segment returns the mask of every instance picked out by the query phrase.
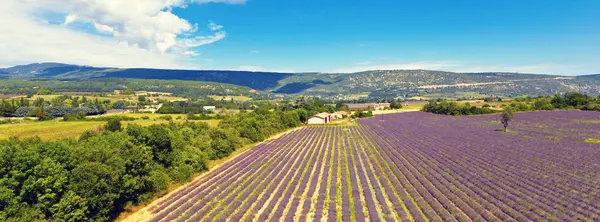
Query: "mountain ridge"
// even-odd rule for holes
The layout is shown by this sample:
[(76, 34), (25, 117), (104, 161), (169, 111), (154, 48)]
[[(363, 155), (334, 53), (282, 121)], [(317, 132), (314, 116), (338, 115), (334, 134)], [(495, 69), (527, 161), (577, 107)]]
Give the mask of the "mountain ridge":
[(374, 70), (351, 73), (323, 73), (315, 72), (301, 73), (263, 72), (228, 70), (199, 70), (101, 67), (83, 66), (58, 63), (35, 63), (31, 64), (0, 69), (0, 78), (79, 80), (99, 78), (127, 78), (200, 81), (223, 83), (245, 86), (258, 90), (276, 93), (333, 96), (347, 94), (365, 94), (389, 97), (439, 93), (473, 92), (491, 95), (516, 96), (521, 95), (545, 95), (570, 91), (578, 91), (592, 95), (600, 95), (600, 74), (590, 74), (575, 76), (544, 74), (501, 72), (474, 72), (466, 73), (420, 69), (410, 70)]

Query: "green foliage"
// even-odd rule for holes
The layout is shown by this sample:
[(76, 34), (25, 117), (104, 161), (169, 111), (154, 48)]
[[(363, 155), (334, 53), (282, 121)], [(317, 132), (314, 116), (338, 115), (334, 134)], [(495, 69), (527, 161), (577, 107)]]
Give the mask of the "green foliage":
[(108, 121), (116, 119), (116, 120), (123, 121), (134, 121), (137, 119), (134, 117), (127, 116), (121, 115), (110, 115), (106, 116), (103, 116), (95, 118), (90, 118), (85, 120), (96, 121)]
[(205, 120), (218, 119), (222, 119), (225, 117), (222, 115), (218, 114), (213, 116), (209, 115), (202, 113), (204, 114), (195, 115), (192, 113), (188, 113), (186, 117), (187, 120)]
[(240, 102), (229, 100), (215, 100), (209, 97), (207, 97), (201, 100), (185, 101), (170, 102), (164, 103), (162, 107), (158, 111), (158, 113), (165, 114), (210, 114), (214, 111), (204, 109), (204, 106), (214, 106), (220, 109), (236, 109), (243, 110), (249, 108), (251, 102)]
[(357, 110), (353, 117), (354, 118), (366, 118), (373, 117), (373, 114), (371, 110), (367, 111)]
[(390, 104), (390, 108), (393, 109), (401, 109), (402, 107), (402, 103), (398, 102), (391, 102)]
[(66, 114), (63, 116), (63, 120), (66, 121), (75, 121), (84, 120), (86, 118), (87, 114), (86, 112), (77, 112), (79, 113), (71, 114)]
[(36, 94), (39, 95), (50, 95), (51, 93), (52, 92), (48, 89), (39, 89)]
[(112, 106), (113, 109), (119, 109), (123, 110), (127, 108), (126, 102), (122, 100), (117, 100), (119, 101), (114, 102)]
[(531, 98), (533, 97), (521, 98), (515, 99), (515, 102), (513, 102), (508, 106), (514, 111), (527, 111), (544, 110), (567, 109), (578, 109), (590, 111), (600, 111), (599, 106), (600, 102), (597, 98), (591, 97), (580, 93), (574, 92), (570, 92), (563, 95), (557, 94), (551, 97), (541, 97)]
[(307, 122), (309, 117), (310, 117), (307, 110), (303, 109), (297, 109), (296, 112), (298, 114), (300, 122), (305, 123)]
[(504, 110), (501, 115), (500, 120), (503, 125), (504, 129), (504, 132), (507, 132), (507, 129), (509, 124), (513, 119), (513, 113), (511, 109), (509, 108), (508, 108)]
[(90, 130), (86, 130), (88, 131), (84, 131), (81, 135), (80, 134), (79, 141), (84, 141), (90, 138), (98, 135), (98, 133), (94, 131)]
[(488, 97), (483, 100), (486, 102), (501, 102), (502, 100), (502, 98), (498, 97)]
[(301, 125), (300, 114), (307, 110), (271, 111), (264, 108), (254, 111), (225, 117), (219, 126), (210, 128), (206, 123), (187, 122), (183, 124), (154, 125), (147, 127), (132, 125), (121, 131), (120, 122), (123, 116), (103, 117), (108, 119), (107, 130), (102, 132), (86, 131), (78, 139), (60, 140), (53, 142), (43, 142), (38, 138), (23, 140), (15, 139), (0, 141), (0, 220), (29, 221), (51, 220), (62, 221), (105, 221), (112, 220), (127, 207), (151, 200), (154, 196), (165, 192), (170, 183), (189, 181), (195, 173), (208, 169), (207, 161), (225, 157), (241, 147), (256, 142), (292, 127)]
[(173, 119), (173, 117), (169, 115), (165, 115), (167, 116), (161, 116), (157, 118), (160, 119), (164, 119), (162, 120), (172, 121)]
[(107, 121), (106, 130), (114, 132), (116, 131), (120, 131), (122, 126), (121, 123), (122, 122), (118, 119), (114, 118)]
[(122, 90), (122, 94), (135, 94), (135, 91), (155, 91), (168, 92), (172, 93), (176, 96), (189, 97), (198, 97), (212, 95), (240, 95), (251, 96), (254, 98), (268, 98), (268, 95), (264, 95), (260, 92), (251, 92), (250, 88), (241, 86), (211, 82), (172, 80), (138, 79), (108, 78), (102, 79), (97, 77), (92, 80), (76, 80), (70, 81), (48, 80), (6, 80), (0, 81), (0, 93), (11, 94), (36, 94), (38, 88), (51, 89), (52, 93), (71, 92), (82, 92), (111, 93), (117, 90)]
[(54, 119), (50, 116), (45, 115), (38, 117), (38, 121), (48, 121)]
[(487, 108), (481, 108), (472, 106), (468, 103), (462, 104), (455, 102), (451, 102), (444, 100), (432, 100), (428, 102), (430, 103), (425, 104), (421, 111), (428, 112), (446, 115), (470, 115), (485, 114), (494, 113), (495, 111), (491, 109)]

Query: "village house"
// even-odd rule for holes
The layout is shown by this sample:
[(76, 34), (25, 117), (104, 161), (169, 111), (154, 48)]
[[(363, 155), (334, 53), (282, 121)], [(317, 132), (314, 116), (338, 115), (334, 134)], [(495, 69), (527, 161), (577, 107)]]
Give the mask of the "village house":
[(143, 109), (139, 109), (138, 112), (143, 113), (156, 113), (162, 106), (162, 104), (157, 104), (159, 105), (148, 105), (144, 106), (144, 108)]
[(307, 123), (312, 125), (313, 124), (326, 124), (330, 122), (331, 122), (331, 115), (328, 113), (319, 113), (308, 118), (308, 119)]
[(203, 109), (206, 111), (215, 111), (216, 109), (216, 107), (214, 106), (203, 106)]

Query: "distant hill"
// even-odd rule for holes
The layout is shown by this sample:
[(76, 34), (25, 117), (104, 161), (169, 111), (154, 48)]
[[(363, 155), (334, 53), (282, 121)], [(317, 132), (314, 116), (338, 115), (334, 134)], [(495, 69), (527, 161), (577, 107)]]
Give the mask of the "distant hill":
[(600, 74), (593, 74), (589, 75), (584, 75), (578, 76), (578, 78), (583, 79), (593, 79), (600, 80)]
[(240, 71), (221, 71), (199, 70), (177, 70), (155, 69), (137, 69), (101, 68), (54, 63), (36, 63), (34, 64), (17, 66), (0, 70), (9, 73), (10, 78), (43, 78), (69, 80), (78, 80), (96, 78), (130, 78), (151, 79), (174, 80), (188, 80), (214, 82), (225, 83), (246, 86), (259, 90), (265, 90), (277, 87), (279, 81), (293, 74), (285, 73), (260, 72)]
[(245, 86), (258, 90), (284, 94), (294, 94), (332, 96), (339, 96), (351, 94), (367, 94), (377, 97), (386, 97), (439, 94), (457, 93), (464, 92), (503, 96), (536, 95), (547, 95), (571, 91), (577, 91), (591, 95), (600, 95), (600, 74), (571, 77), (554, 75), (510, 73), (500, 72), (465, 73), (425, 70), (380, 70), (351, 73), (283, 73), (238, 71), (196, 70), (134, 69), (102, 68), (54, 63), (38, 63), (1, 69), (0, 73), (4, 72), (9, 74), (0, 74), (0, 78), (33, 79), (79, 80), (99, 78), (125, 78), (202, 81), (224, 83)]

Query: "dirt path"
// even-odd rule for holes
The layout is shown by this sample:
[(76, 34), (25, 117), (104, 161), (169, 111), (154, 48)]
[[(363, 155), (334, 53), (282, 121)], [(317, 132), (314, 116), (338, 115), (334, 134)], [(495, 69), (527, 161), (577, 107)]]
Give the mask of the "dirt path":
[(252, 144), (237, 150), (229, 156), (222, 159), (209, 161), (208, 165), (211, 170), (202, 172), (191, 181), (185, 184), (181, 185), (174, 189), (169, 191), (169, 193), (159, 198), (154, 200), (150, 203), (148, 205), (135, 207), (132, 210), (124, 212), (116, 219), (116, 221), (129, 222), (142, 222), (149, 221), (153, 215), (150, 209), (154, 206), (158, 205), (163, 201), (168, 198), (173, 194), (182, 189), (184, 189), (196, 181), (201, 179), (210, 172), (217, 170), (224, 164), (237, 158), (242, 154), (246, 152), (255, 146), (260, 144), (271, 140), (276, 139), (288, 133), (289, 133), (300, 129), (304, 127), (299, 127), (281, 133), (273, 136), (260, 143)]

